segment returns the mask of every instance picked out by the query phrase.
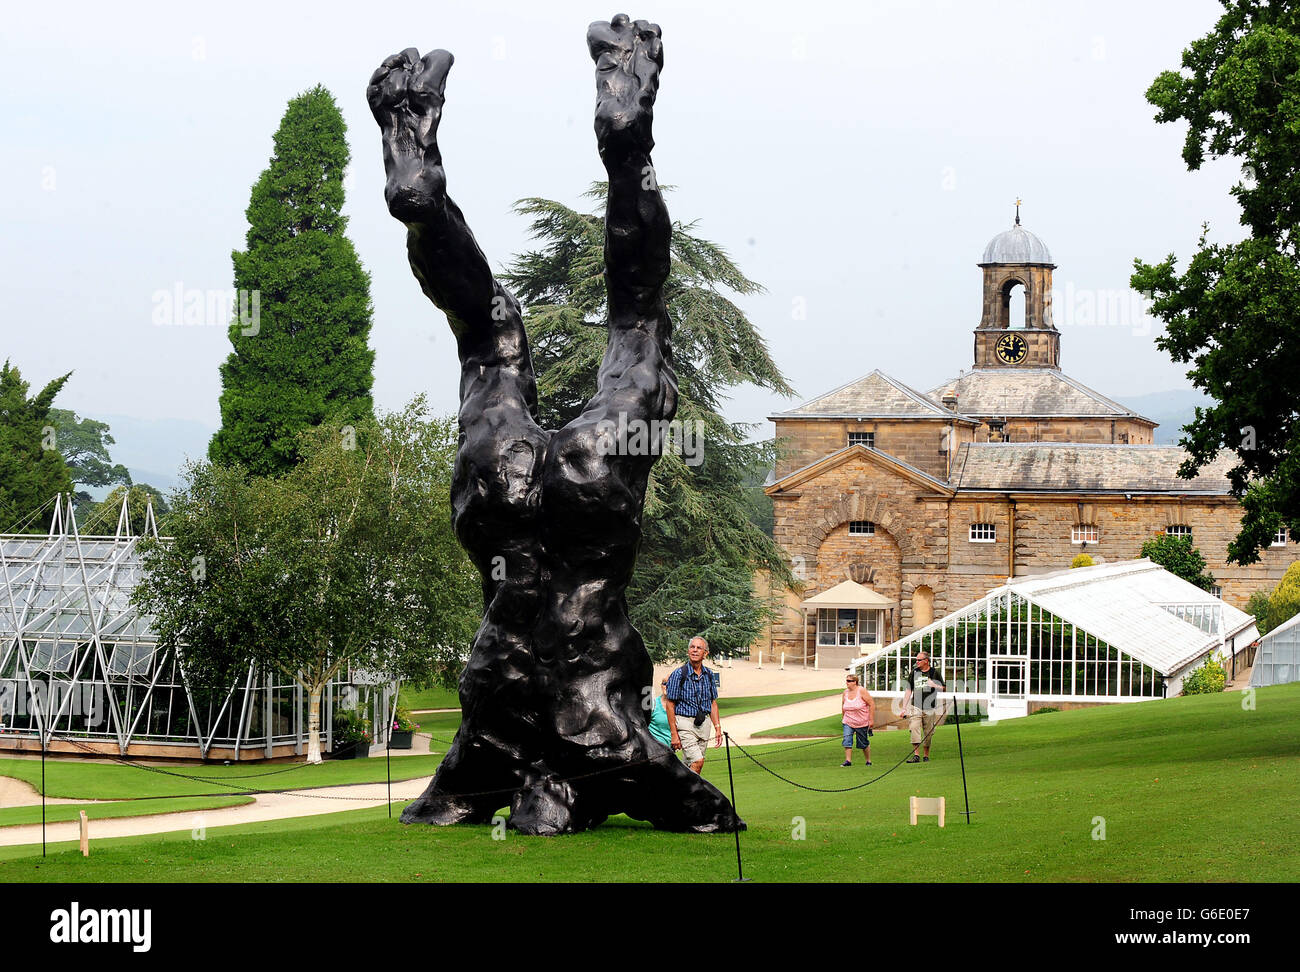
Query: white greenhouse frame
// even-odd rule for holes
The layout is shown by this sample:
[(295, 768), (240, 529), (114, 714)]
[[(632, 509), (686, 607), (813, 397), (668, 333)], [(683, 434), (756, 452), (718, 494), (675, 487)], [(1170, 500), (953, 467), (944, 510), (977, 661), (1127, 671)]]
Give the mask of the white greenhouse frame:
[[(282, 674), (263, 674), (252, 668), (224, 693), (197, 693), (188, 686), (182, 656), (159, 645), (149, 616), (140, 614), (129, 599), (143, 571), (125, 500), (113, 535), (80, 535), (70, 497), (57, 497), (48, 535), (0, 534), (0, 751), (48, 751), (89, 755), (142, 755), (235, 760), (302, 755), (307, 749), (307, 700), (302, 687)], [(377, 745), (385, 741), (396, 709), (398, 682), (375, 682), (363, 672), (340, 672), (322, 697), (321, 728), (322, 748), (332, 749), (332, 714), (343, 697), (370, 710)], [(156, 539), (157, 527), (151, 503), (146, 509), (146, 530)]]
[(1026, 715), (1036, 705), (1141, 701), (1178, 693), (1183, 676), (1214, 654), (1229, 658), (1247, 650), (1258, 636), (1253, 618), (1145, 559), (1017, 578), (972, 603), (849, 665), (873, 696), (902, 698), (913, 656), (924, 648), (947, 683), (946, 699), (954, 699), (965, 712), (986, 707), (991, 719)]

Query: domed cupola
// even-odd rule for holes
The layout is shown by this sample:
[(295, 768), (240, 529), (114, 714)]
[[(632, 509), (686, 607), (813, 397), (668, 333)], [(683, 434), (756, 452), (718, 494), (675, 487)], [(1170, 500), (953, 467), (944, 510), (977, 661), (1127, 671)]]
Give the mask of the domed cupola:
[[(1059, 335), (1052, 322), (1052, 272), (1055, 267), (1049, 249), (1038, 237), (1021, 226), (1017, 199), (1015, 223), (1011, 228), (995, 236), (984, 249), (979, 265), (983, 272), (983, 309), (980, 323), (975, 332), (975, 368), (1059, 368)], [(1024, 288), (1024, 327), (1011, 327), (1011, 300), (1016, 287)]]
[(985, 248), (979, 265), (1004, 264), (1037, 265), (1054, 266), (1050, 253), (1046, 245), (1035, 235), (1022, 227), (1017, 216), (1015, 225), (1010, 229), (1000, 233), (991, 240)]

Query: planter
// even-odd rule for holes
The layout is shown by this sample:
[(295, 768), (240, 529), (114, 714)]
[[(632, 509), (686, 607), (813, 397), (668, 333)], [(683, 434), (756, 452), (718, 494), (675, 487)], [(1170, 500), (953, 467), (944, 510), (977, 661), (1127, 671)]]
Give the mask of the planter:
[(331, 755), (332, 759), (343, 759), (366, 758), (369, 756), (369, 743), (362, 741), (347, 743), (336, 746)]
[(390, 735), (389, 746), (392, 749), (396, 749), (409, 750), (413, 748), (413, 742), (414, 730), (393, 730)]

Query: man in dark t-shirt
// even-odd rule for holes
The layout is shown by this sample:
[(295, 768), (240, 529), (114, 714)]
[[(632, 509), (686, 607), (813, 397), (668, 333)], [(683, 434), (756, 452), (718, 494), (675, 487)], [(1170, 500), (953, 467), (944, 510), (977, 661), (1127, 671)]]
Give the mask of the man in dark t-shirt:
[[(946, 689), (946, 683), (938, 669), (931, 666), (928, 653), (923, 650), (917, 653), (915, 662), (907, 676), (907, 687), (902, 701), (903, 712), (908, 718), (913, 752), (907, 759), (908, 763), (928, 762), (933, 734), (945, 714), (939, 704), (938, 692)], [(925, 751), (923, 756), (918, 753), (923, 745)]]

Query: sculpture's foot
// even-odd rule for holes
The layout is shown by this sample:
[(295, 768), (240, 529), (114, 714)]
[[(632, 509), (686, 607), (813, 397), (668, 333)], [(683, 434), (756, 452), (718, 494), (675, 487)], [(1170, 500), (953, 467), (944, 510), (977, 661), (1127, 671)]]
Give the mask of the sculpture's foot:
[(374, 73), (367, 88), (367, 99), (382, 132), (386, 173), (385, 197), (391, 214), (406, 223), (419, 222), (443, 210), (446, 202), (446, 184), (436, 137), (444, 101), (446, 79), (454, 59), (448, 51), (434, 50), (421, 58), (414, 47), (386, 59)]
[(507, 826), (525, 835), (552, 836), (579, 832), (598, 825), (605, 820), (607, 815), (584, 812), (581, 797), (569, 783), (547, 777), (519, 790), (511, 801), (511, 813)]
[(656, 829), (684, 832), (711, 833), (729, 833), (746, 829), (746, 824), (736, 813), (730, 802), (718, 789), (672, 757), (671, 763), (659, 763), (670, 778), (664, 780), (663, 773), (652, 773), (650, 782), (651, 804), (645, 818), (650, 820)]
[(442, 826), (464, 823), (491, 823), (493, 811), (464, 798), (449, 794), (433, 792), (432, 784), (418, 799), (403, 810), (400, 819), (403, 824), (419, 823)]
[(659, 27), (646, 21), (631, 22), (625, 14), (619, 14), (610, 23), (596, 22), (590, 25), (587, 37), (590, 53), (596, 64), (598, 98), (595, 116), (595, 127), (599, 149), (603, 158), (608, 151), (649, 153), (653, 146), (652, 128), (653, 108), (662, 62), (662, 47)]

